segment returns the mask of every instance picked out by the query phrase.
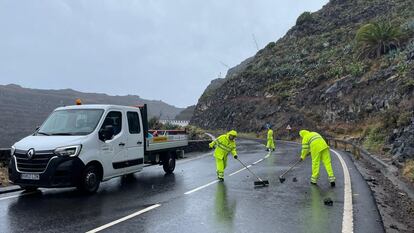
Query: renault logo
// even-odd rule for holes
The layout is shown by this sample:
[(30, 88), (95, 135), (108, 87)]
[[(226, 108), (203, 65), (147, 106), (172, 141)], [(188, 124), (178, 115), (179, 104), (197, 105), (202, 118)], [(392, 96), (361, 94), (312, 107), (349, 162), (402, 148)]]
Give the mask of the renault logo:
[(29, 149), (27, 153), (27, 157), (28, 159), (32, 159), (33, 158), (35, 154), (35, 150), (32, 148), (33, 149)]

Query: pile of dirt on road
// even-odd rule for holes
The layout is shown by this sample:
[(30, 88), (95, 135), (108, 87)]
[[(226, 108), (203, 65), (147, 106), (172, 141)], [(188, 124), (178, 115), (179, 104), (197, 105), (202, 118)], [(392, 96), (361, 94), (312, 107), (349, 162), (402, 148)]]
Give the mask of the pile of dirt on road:
[(0, 167), (0, 186), (7, 186), (8, 184), (8, 171), (6, 167)]
[(394, 233), (395, 232), (403, 232), (409, 233), (414, 232), (414, 220), (412, 216), (414, 216), (414, 200), (409, 197), (406, 193), (398, 189), (380, 170), (366, 160), (358, 160), (356, 163), (358, 169), (366, 180), (374, 196), (385, 227), (386, 232)]

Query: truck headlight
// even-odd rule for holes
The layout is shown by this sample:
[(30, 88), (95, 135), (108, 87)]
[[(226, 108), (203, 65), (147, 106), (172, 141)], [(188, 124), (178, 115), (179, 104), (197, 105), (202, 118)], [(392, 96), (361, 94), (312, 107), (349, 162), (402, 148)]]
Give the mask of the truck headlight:
[(11, 153), (10, 153), (12, 157), (14, 154), (16, 149), (15, 146), (12, 146), (11, 149)]
[(54, 153), (59, 156), (66, 157), (73, 157), (78, 156), (81, 150), (82, 146), (80, 145), (77, 145), (73, 146), (62, 147), (55, 149)]

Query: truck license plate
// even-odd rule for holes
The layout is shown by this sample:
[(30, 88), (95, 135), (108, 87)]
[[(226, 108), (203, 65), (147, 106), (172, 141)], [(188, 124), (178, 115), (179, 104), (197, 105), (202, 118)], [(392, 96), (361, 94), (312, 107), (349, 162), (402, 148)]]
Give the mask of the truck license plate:
[(21, 174), (21, 179), (30, 180), (39, 180), (40, 176), (39, 178), (39, 174), (35, 174), (25, 173), (26, 174)]

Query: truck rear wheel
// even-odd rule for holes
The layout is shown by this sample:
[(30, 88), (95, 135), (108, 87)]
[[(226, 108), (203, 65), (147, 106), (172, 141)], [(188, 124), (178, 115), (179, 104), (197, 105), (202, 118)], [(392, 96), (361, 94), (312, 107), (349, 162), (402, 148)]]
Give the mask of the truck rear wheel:
[(176, 159), (174, 155), (172, 153), (168, 153), (163, 161), (163, 168), (166, 174), (170, 174), (174, 171), (176, 163)]
[(92, 165), (88, 165), (84, 170), (82, 174), (81, 181), (78, 187), (80, 190), (86, 193), (90, 194), (95, 193), (98, 189), (100, 185), (101, 178), (100, 175), (99, 170), (96, 166)]

